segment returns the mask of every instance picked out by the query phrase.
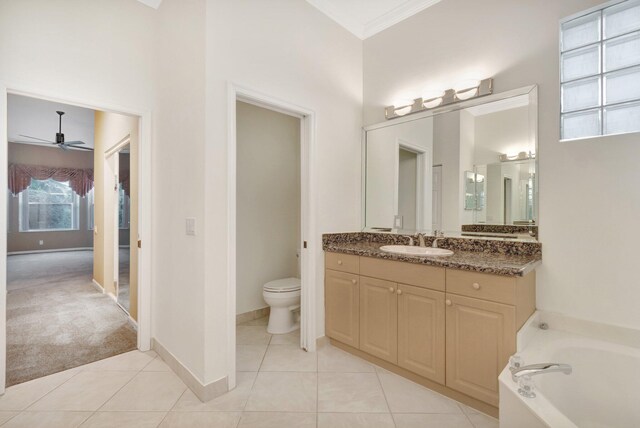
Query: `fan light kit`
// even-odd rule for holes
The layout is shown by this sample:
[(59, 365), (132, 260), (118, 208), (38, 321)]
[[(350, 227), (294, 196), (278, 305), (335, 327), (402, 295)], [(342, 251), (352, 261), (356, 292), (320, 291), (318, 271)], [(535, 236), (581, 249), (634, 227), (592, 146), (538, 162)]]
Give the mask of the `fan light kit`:
[[(93, 151), (93, 149), (88, 147), (82, 147), (80, 146), (86, 144), (82, 141), (72, 141), (66, 142), (64, 134), (62, 132), (62, 116), (66, 113), (62, 111), (55, 111), (59, 116), (59, 128), (56, 134), (55, 142), (53, 141), (43, 139), (36, 137), (29, 136), (20, 134), (20, 136), (34, 140), (51, 144), (55, 145), (64, 150), (68, 150), (68, 148), (80, 149), (85, 150)], [(26, 143), (35, 143), (33, 142), (25, 142)]]
[(387, 120), (393, 119), (407, 115), (433, 109), (492, 94), (493, 92), (493, 78), (488, 78), (483, 80), (472, 80), (459, 83), (454, 88), (443, 91), (437, 91), (428, 93), (411, 101), (405, 101), (397, 103), (399, 105), (392, 105), (385, 108), (385, 116)]

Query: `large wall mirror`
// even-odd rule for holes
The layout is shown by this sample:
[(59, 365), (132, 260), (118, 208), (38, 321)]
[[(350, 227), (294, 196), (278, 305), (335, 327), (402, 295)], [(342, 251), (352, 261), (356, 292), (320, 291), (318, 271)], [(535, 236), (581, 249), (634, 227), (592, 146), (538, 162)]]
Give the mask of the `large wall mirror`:
[[(529, 227), (538, 224), (537, 111), (537, 88), (533, 86), (501, 94), (496, 94), (462, 103), (445, 111), (436, 110), (394, 120), (365, 128), (364, 158), (364, 230), (408, 233), (441, 231), (449, 235), (461, 234), (463, 230), (490, 231), (500, 231), (500, 226), (516, 226)], [(504, 231), (515, 230), (519, 227), (503, 227)]]

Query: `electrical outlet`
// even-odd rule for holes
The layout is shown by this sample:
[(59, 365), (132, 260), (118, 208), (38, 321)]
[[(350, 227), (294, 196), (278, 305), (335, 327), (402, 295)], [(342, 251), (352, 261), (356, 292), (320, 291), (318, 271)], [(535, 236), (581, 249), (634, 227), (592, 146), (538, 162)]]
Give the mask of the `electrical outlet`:
[(195, 236), (196, 235), (195, 228), (196, 219), (194, 218), (186, 218), (186, 234), (191, 236)]
[(44, 245), (44, 241), (43, 240), (39, 240), (39, 245), (42, 246)]

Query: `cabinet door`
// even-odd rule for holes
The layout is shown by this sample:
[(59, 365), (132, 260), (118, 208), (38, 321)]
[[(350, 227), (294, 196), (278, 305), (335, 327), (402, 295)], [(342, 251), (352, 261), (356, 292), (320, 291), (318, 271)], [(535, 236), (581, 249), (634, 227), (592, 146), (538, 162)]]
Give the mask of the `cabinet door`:
[(404, 368), (441, 384), (445, 384), (445, 293), (406, 285), (398, 285), (398, 365)]
[(498, 407), (498, 375), (508, 363), (508, 359), (515, 351), (515, 310), (513, 306), (450, 294), (446, 294), (446, 386)]
[(397, 363), (397, 283), (366, 277), (360, 277), (360, 349), (367, 353), (393, 363)]
[(331, 338), (343, 343), (357, 348), (359, 345), (359, 276), (352, 274), (330, 270), (325, 270), (325, 323), (326, 335)]

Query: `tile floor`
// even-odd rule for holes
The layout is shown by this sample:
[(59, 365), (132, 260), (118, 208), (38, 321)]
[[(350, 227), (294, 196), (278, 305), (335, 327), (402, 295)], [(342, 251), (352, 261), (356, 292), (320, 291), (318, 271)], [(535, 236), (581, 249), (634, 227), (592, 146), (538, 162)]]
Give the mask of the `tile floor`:
[(0, 427), (44, 427), (137, 427), (220, 427), (336, 428), (347, 427), (385, 428), (438, 427), (472, 428), (499, 427), (496, 420), (329, 345), (323, 345), (314, 355), (298, 349), (298, 333), (273, 336), (266, 334), (265, 319), (239, 325), (237, 329), (238, 357), (237, 389), (207, 403), (201, 403), (195, 396), (155, 353), (134, 351), (12, 387), (0, 399)]

